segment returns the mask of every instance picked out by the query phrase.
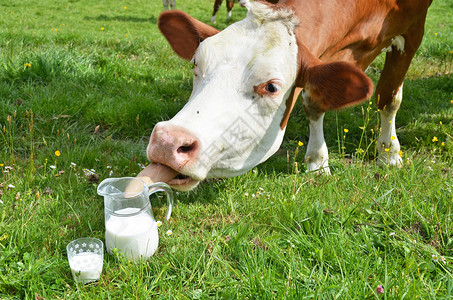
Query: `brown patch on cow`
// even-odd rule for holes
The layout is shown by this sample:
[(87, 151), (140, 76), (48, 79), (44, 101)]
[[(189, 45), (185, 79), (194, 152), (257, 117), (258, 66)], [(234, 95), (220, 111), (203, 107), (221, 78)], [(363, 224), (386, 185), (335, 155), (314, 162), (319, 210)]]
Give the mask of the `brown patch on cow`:
[(294, 87), (290, 95), (286, 101), (286, 108), (281, 122), (280, 125), (281, 130), (283, 130), (286, 126), (289, 119), (290, 114), (296, 102), (299, 95), (302, 90), (302, 88), (295, 86), (297, 87)]

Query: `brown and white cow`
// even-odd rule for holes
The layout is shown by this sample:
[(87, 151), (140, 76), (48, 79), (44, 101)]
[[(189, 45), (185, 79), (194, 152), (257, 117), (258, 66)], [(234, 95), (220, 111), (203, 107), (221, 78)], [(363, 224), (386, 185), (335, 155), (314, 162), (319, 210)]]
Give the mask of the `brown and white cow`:
[(340, 109), (370, 98), (373, 91), (372, 81), (363, 72), (382, 51), (387, 52), (385, 65), (375, 91), (376, 103), (381, 112), (381, 131), (378, 141), (379, 161), (391, 165), (401, 165), (400, 147), (395, 130), (395, 116), (401, 104), (403, 80), (413, 57), (422, 40), (426, 15), (431, 0), (285, 0), (275, 4), (259, 1), (251, 2), (242, 0), (248, 11), (247, 18), (220, 31), (180, 11), (163, 12), (159, 20), (159, 28), (179, 56), (194, 63), (193, 91), (188, 102), (181, 111), (168, 121), (158, 123), (152, 132), (147, 150), (148, 157), (152, 163), (140, 175), (155, 181), (167, 181), (173, 188), (189, 191), (205, 178), (235, 176), (243, 173), (269, 158), (280, 147), (290, 113), (299, 94), (302, 95), (304, 109), (309, 120), (310, 135), (305, 158), (307, 170), (329, 173), (328, 152), (323, 133), (323, 118), (326, 111)]
[[(216, 23), (216, 17), (221, 5), (223, 1), (224, 0), (215, 0), (213, 9), (213, 13), (210, 22), (214, 24)], [(230, 20), (232, 15), (232, 10), (234, 6), (235, 3), (239, 3), (241, 1), (237, 0), (226, 0), (227, 16), (227, 20)], [(275, 3), (279, 2), (277, 1), (279, 0), (266, 0), (266, 2)]]
[[(216, 23), (216, 17), (221, 5), (223, 1), (224, 0), (215, 0), (213, 9), (213, 13), (210, 22), (214, 24)], [(232, 11), (231, 13), (233, 6), (234, 8), (234, 4), (239, 2), (239, 0), (226, 0), (227, 16), (227, 20), (231, 19)]]

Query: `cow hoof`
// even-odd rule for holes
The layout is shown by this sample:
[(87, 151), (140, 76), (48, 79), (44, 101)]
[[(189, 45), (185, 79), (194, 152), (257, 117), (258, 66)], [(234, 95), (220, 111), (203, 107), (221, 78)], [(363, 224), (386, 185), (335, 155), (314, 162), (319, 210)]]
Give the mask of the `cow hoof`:
[(398, 153), (383, 153), (379, 155), (377, 159), (377, 163), (380, 165), (386, 165), (390, 166), (401, 167), (402, 165), (402, 159)]
[(320, 164), (315, 162), (311, 162), (306, 164), (307, 170), (307, 172), (313, 172), (319, 175), (323, 174), (326, 175), (331, 175), (330, 169), (327, 163), (324, 163)]

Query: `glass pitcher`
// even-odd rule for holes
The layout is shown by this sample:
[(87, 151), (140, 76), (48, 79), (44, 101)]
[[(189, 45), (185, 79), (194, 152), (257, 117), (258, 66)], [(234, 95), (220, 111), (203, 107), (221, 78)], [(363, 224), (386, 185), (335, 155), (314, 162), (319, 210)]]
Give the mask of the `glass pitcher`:
[(107, 251), (112, 255), (112, 249), (117, 248), (127, 259), (135, 261), (141, 258), (145, 259), (151, 257), (157, 249), (159, 240), (157, 227), (157, 223), (154, 218), (150, 201), (149, 196), (157, 192), (163, 191), (167, 194), (168, 206), (166, 221), (170, 218), (173, 205), (173, 194), (171, 188), (165, 183), (158, 182), (148, 185), (140, 179), (133, 177), (125, 177), (121, 178), (109, 178), (102, 181), (97, 188), (97, 193), (104, 197), (105, 227), (105, 242)]

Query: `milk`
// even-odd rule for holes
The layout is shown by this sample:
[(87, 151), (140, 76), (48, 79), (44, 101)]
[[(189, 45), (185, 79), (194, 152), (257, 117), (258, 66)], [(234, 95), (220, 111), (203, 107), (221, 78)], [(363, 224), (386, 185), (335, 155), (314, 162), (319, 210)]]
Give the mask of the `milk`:
[(126, 214), (132, 214), (137, 212), (141, 209), (135, 208), (126, 208), (114, 212), (117, 214), (125, 214), (126, 216), (119, 217), (112, 214), (106, 223), (106, 229), (105, 238), (107, 251), (112, 255), (112, 248), (117, 248), (130, 260), (138, 260), (140, 257), (147, 258), (151, 257), (157, 249), (159, 240), (158, 235), (157, 224), (153, 218), (145, 212), (134, 216), (128, 216)]
[(96, 281), (100, 278), (101, 272), (102, 272), (103, 260), (102, 256), (98, 254), (89, 252), (85, 252), (74, 255), (69, 261), (70, 266), (73, 277), (77, 282), (82, 283), (88, 283)]

